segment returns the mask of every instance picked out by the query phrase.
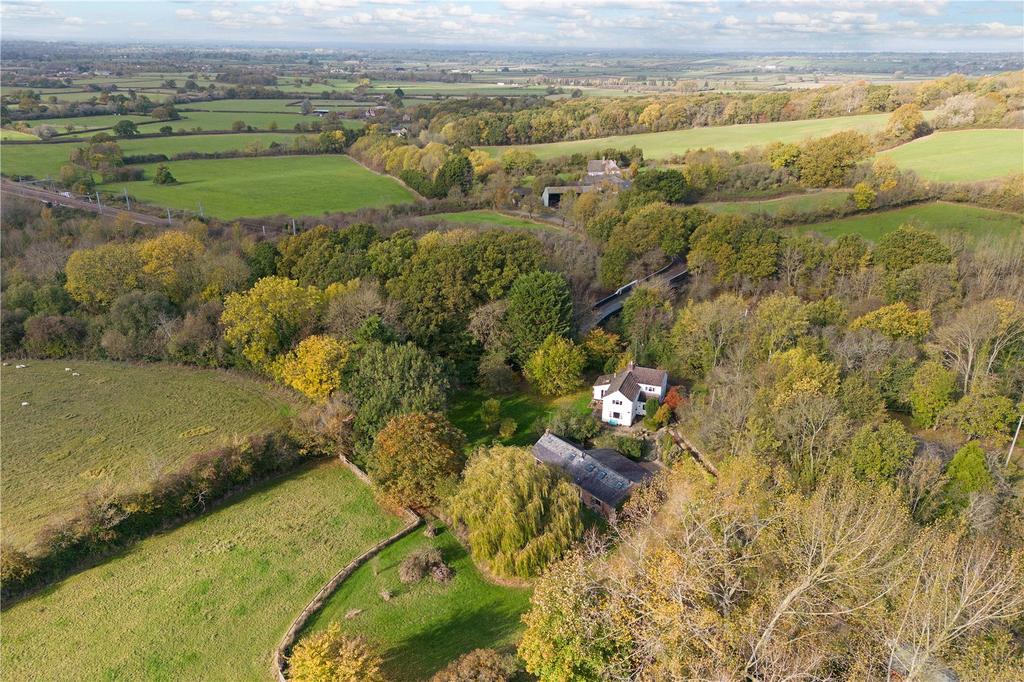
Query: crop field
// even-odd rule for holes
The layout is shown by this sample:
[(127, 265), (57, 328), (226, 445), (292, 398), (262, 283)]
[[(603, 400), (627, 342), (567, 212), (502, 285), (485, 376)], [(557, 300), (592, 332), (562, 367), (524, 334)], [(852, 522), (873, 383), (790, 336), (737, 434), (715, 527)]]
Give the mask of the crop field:
[(822, 191), (763, 200), (711, 202), (699, 204), (699, 206), (716, 213), (735, 214), (756, 214), (761, 213), (775, 216), (807, 212), (830, 208), (840, 207), (846, 203), (850, 193), (845, 190), (824, 190)]
[[(446, 530), (431, 540), (418, 531), (394, 544), (349, 577), (328, 601), (308, 627), (309, 633), (324, 629), (333, 621), (339, 622), (345, 631), (364, 635), (382, 651), (389, 679), (412, 682), (426, 679), (449, 661), (473, 649), (507, 646), (514, 642), (522, 628), (520, 616), (529, 606), (529, 589), (496, 586), (482, 578), (464, 547)], [(455, 574), (449, 584), (439, 584), (428, 578), (414, 584), (402, 584), (398, 577), (398, 567), (402, 559), (414, 550), (430, 545), (437, 547)], [(379, 596), (382, 589), (389, 589), (394, 596), (387, 603)], [(349, 620), (345, 615), (354, 609), (362, 610)]]
[[(644, 151), (645, 158), (657, 160), (684, 153), (691, 149), (710, 147), (728, 151), (735, 151), (772, 142), (798, 142), (807, 138), (825, 135), (844, 130), (856, 130), (870, 134), (883, 129), (888, 119), (888, 114), (861, 115), (821, 119), (697, 128), (664, 132), (613, 136), (586, 140), (517, 146), (535, 153), (541, 160), (611, 148), (625, 149), (636, 145)], [(505, 150), (514, 147), (482, 147), (493, 156), (499, 156)]]
[[(150, 180), (104, 185), (103, 189), (118, 192), (125, 186), (130, 195), (144, 201), (177, 209), (197, 211), (201, 203), (205, 215), (225, 219), (247, 216), (294, 215), (315, 215), (331, 211), (353, 211), (361, 208), (378, 207), (414, 201), (414, 195), (394, 178), (373, 173), (346, 156), (322, 155), (200, 160), (170, 162), (169, 167), (179, 184), (155, 185)], [(153, 177), (156, 164), (144, 165), (149, 179)]]
[(338, 461), (311, 467), (286, 479), (260, 486), (234, 502), (171, 531), (140, 542), (123, 554), (73, 577), (4, 611), (4, 643), (0, 656), (5, 678), (64, 680), (269, 680), (272, 651), (294, 617), (302, 610), (320, 587), (349, 561), (399, 528), (401, 521), (377, 508), (371, 491)]
[(1014, 174), (1024, 173), (1024, 129), (981, 129), (941, 132), (932, 134), (885, 152), (898, 166), (914, 171), (923, 178), (936, 181), (951, 182), (984, 180)]
[(497, 211), (483, 210), (469, 210), (471, 211), (431, 214), (423, 217), (423, 221), (443, 221), (449, 223), (464, 224), (484, 226), (496, 226), (532, 230), (558, 230), (556, 226), (516, 216), (505, 214)]
[(1012, 213), (993, 210), (970, 205), (944, 202), (933, 202), (890, 210), (863, 214), (825, 222), (801, 226), (797, 229), (801, 231), (817, 233), (829, 237), (837, 237), (844, 234), (858, 234), (871, 241), (876, 241), (885, 234), (907, 223), (938, 233), (963, 232), (971, 243), (979, 243), (993, 239), (1021, 238), (1024, 234), (1024, 217)]
[[(275, 142), (288, 146), (294, 141), (296, 134), (292, 132), (277, 132), (273, 133), (242, 133), (226, 135), (189, 135), (117, 140), (125, 156), (153, 154), (164, 154), (170, 157), (176, 154), (188, 152), (212, 153), (233, 150), (242, 150), (252, 143), (258, 142), (266, 147)], [(75, 143), (52, 143), (32, 145), (10, 145), (3, 148), (3, 153), (0, 157), (0, 169), (7, 176), (26, 175), (43, 178), (57, 175), (62, 165), (68, 162), (69, 156), (74, 149), (85, 144), (85, 140)]]
[[(497, 441), (505, 445), (527, 446), (533, 444), (544, 430), (543, 421), (557, 409), (563, 407), (571, 407), (584, 414), (589, 412), (590, 391), (586, 390), (558, 398), (548, 398), (525, 392), (517, 392), (506, 396), (498, 395), (492, 396), (479, 389), (463, 391), (454, 397), (447, 417), (466, 435), (467, 451)], [(481, 408), (483, 401), (493, 397), (501, 401), (500, 419), (512, 418), (517, 423), (517, 429), (510, 438), (502, 440), (498, 438), (497, 429), (488, 429), (481, 418)]]
[(0, 490), (3, 500), (2, 531), (6, 541), (27, 546), (41, 527), (60, 513), (71, 510), (83, 494), (98, 487), (124, 491), (146, 484), (159, 473), (173, 470), (191, 455), (279, 424), (300, 405), (300, 400), (279, 387), (235, 373), (153, 364), (141, 365), (101, 362), (27, 360), (25, 368), (2, 368), (0, 472)]

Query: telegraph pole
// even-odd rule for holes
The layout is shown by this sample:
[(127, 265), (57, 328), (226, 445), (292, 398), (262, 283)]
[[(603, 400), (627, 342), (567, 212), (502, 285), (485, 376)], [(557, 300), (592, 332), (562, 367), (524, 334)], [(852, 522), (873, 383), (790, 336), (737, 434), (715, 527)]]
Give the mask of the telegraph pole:
[(124, 186), (124, 195), (127, 208), (130, 212), (131, 208), (130, 201), (126, 186), (125, 188)]
[(1015, 433), (1009, 448), (1006, 460), (1004, 467), (1008, 467), (1009, 463), (1023, 423), (1024, 423), (1024, 414), (1023, 412), (1018, 421)]

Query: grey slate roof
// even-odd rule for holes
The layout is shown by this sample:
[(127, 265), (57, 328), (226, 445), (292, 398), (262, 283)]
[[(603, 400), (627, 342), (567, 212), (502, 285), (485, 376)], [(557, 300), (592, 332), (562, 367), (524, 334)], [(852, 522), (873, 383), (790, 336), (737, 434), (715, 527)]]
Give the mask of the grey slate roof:
[(605, 174), (621, 173), (616, 161), (607, 159), (588, 160), (587, 171), (589, 173), (607, 173)]
[(636, 366), (632, 366), (615, 375), (604, 375), (598, 378), (595, 385), (609, 384), (607, 395), (619, 391), (631, 401), (635, 401), (641, 392), (639, 384), (661, 386), (667, 377), (667, 372), (659, 369)]
[(557, 467), (569, 475), (576, 485), (613, 508), (619, 506), (629, 495), (633, 487), (647, 479), (651, 474), (614, 450), (602, 450), (586, 451), (550, 433), (545, 433), (533, 447), (533, 454), (538, 461)]

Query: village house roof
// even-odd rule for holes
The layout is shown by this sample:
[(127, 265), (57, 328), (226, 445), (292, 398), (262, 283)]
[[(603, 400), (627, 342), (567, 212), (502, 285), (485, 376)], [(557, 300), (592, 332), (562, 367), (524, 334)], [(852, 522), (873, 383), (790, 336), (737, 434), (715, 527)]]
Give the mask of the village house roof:
[(608, 385), (607, 396), (617, 391), (622, 393), (628, 400), (635, 401), (641, 393), (640, 384), (651, 386), (662, 386), (667, 378), (667, 372), (659, 369), (631, 365), (626, 369), (616, 374), (603, 375), (598, 378), (594, 385), (599, 386)]
[(576, 485), (611, 507), (618, 507), (629, 495), (632, 488), (650, 478), (652, 474), (616, 451), (608, 449), (586, 451), (546, 431), (533, 447), (533, 454), (538, 461), (554, 466), (568, 474)]
[(589, 160), (587, 166), (587, 174), (614, 174), (616, 175), (621, 174), (621, 170), (618, 166), (616, 161), (611, 159), (598, 159), (594, 160)]

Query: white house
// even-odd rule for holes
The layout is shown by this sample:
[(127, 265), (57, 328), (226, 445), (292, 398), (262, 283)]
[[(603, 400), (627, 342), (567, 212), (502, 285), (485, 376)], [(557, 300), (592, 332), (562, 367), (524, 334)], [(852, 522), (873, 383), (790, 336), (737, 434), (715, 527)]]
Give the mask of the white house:
[(614, 425), (631, 426), (636, 419), (645, 415), (645, 402), (652, 398), (662, 401), (667, 393), (668, 385), (668, 375), (666, 371), (652, 368), (639, 367), (631, 363), (626, 369), (617, 374), (600, 376), (593, 387), (593, 399), (600, 402), (602, 407), (601, 414), (602, 421)]

